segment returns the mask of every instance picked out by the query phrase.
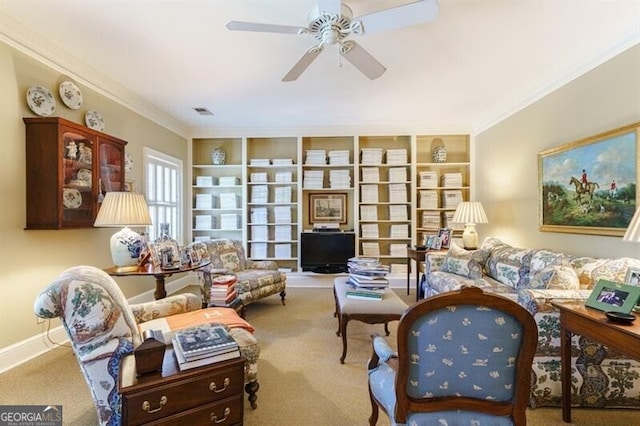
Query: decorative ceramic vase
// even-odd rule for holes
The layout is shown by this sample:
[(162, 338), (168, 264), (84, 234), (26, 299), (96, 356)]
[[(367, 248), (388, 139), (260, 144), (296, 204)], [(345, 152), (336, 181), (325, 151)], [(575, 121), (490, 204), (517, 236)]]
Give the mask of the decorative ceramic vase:
[(443, 146), (438, 146), (432, 149), (432, 157), (434, 162), (437, 163), (442, 163), (446, 162), (447, 158), (447, 151), (445, 147)]
[(220, 148), (216, 148), (211, 152), (212, 164), (215, 165), (224, 165), (226, 160), (226, 154), (224, 150)]

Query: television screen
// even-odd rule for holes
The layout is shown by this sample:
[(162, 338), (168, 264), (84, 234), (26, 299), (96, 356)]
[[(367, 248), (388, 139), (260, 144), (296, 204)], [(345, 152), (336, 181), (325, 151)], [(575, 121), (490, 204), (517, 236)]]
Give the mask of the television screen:
[(338, 273), (347, 271), (347, 263), (348, 259), (355, 256), (355, 233), (331, 232), (311, 232), (311, 233), (301, 233), (301, 266), (303, 271), (309, 271), (321, 273)]

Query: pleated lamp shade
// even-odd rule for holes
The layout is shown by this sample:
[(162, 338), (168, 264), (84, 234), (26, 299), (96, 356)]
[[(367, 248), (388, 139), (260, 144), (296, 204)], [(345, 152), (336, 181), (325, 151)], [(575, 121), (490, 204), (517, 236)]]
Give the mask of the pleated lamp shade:
[(640, 208), (638, 208), (635, 213), (627, 229), (623, 238), (623, 241), (640, 242)]
[(143, 248), (143, 239), (139, 234), (131, 230), (127, 226), (149, 226), (152, 222), (146, 202), (143, 195), (129, 192), (107, 192), (94, 223), (94, 227), (123, 227), (123, 229), (113, 235), (110, 241), (112, 259), (115, 266), (122, 271), (137, 269), (140, 253)]
[(476, 249), (478, 246), (478, 237), (475, 228), (475, 224), (482, 223), (489, 223), (481, 202), (473, 202), (467, 201), (459, 204), (454, 214), (452, 221), (454, 223), (461, 223), (465, 224), (465, 228), (463, 232), (463, 244), (465, 249)]

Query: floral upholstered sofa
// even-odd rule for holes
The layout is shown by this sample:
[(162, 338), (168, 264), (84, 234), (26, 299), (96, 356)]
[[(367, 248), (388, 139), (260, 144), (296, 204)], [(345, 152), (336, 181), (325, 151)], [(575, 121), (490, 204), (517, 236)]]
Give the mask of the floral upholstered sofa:
[[(447, 253), (429, 253), (425, 260), (425, 274), (420, 288), (425, 298), (444, 292), (457, 289), (464, 285), (475, 285), (510, 298), (528, 309), (537, 322), (539, 336), (537, 349), (533, 364), (530, 403), (531, 407), (548, 406), (557, 406), (561, 405), (560, 341), (559, 312), (550, 303), (554, 300), (575, 300), (586, 301), (598, 280), (603, 279), (624, 282), (628, 268), (640, 268), (640, 260), (631, 258), (609, 259), (571, 256), (546, 249), (516, 248), (494, 237), (488, 237), (477, 251), (467, 251), (453, 244)], [(640, 362), (633, 360), (594, 341), (580, 336), (574, 336), (572, 340), (572, 405), (582, 407), (615, 407), (640, 408)]]

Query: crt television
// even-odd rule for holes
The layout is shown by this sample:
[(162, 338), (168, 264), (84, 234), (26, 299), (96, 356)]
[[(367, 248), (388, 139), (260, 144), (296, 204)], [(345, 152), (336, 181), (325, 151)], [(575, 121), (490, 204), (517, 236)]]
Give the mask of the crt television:
[(355, 234), (342, 232), (306, 232), (301, 234), (301, 266), (303, 271), (308, 271), (320, 273), (336, 273), (347, 272), (347, 263), (348, 259), (355, 256)]

